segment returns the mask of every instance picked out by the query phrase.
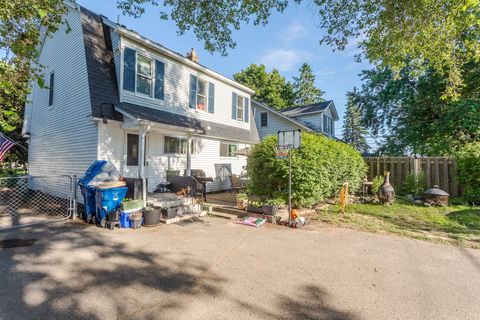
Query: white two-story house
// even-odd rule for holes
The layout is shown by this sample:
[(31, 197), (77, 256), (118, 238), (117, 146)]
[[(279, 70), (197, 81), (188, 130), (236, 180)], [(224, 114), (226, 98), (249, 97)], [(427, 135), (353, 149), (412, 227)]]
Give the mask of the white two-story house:
[(71, 31), (66, 33), (66, 24), (49, 37), (43, 37), (38, 64), (45, 65), (47, 89), (34, 84), (25, 111), (24, 136), (28, 138), (29, 152), (29, 170), (31, 175), (81, 175), (95, 159), (103, 159), (112, 161), (124, 177), (138, 177), (148, 180), (148, 190), (153, 191), (159, 183), (165, 181), (167, 171), (176, 171), (188, 175), (194, 169), (201, 169), (214, 180), (207, 186), (207, 191), (230, 189), (229, 174), (240, 174), (246, 164), (246, 157), (238, 156), (235, 152), (259, 141), (251, 106), (252, 90), (198, 63), (193, 55), (188, 58), (86, 9), (71, 3), (67, 18)]
[(309, 105), (292, 107), (278, 111), (260, 102), (253, 100), (252, 105), (255, 120), (259, 135), (261, 139), (268, 135), (277, 134), (278, 131), (293, 130), (301, 130), (307, 132), (313, 132), (322, 134), (335, 139), (335, 123), (339, 118), (335, 105), (332, 100)]

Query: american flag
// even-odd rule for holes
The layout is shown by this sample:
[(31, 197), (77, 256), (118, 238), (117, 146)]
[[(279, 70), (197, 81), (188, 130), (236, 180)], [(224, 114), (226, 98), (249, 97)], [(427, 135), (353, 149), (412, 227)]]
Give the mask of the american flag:
[(2, 161), (5, 154), (7, 152), (16, 144), (10, 140), (6, 138), (0, 134), (0, 161)]

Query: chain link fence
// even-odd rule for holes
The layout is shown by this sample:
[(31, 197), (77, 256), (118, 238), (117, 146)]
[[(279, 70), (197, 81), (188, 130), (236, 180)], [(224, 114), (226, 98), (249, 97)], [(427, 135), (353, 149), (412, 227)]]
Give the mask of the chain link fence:
[(6, 177), (0, 178), (0, 229), (9, 228), (28, 224), (32, 224), (40, 222), (49, 221), (53, 218), (67, 218), (75, 214), (76, 209), (75, 200), (75, 191), (76, 191), (74, 178), (67, 176), (23, 176), (19, 177)]

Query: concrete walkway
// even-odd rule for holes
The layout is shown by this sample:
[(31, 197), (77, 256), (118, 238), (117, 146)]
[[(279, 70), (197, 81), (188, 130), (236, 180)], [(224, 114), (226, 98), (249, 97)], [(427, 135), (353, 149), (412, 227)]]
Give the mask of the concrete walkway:
[[(311, 225), (301, 230), (269, 225), (257, 228), (235, 225), (229, 220), (205, 218), (196, 222), (142, 229), (109, 231), (80, 223), (59, 223), (28, 228), (0, 234), (0, 319), (256, 319), (480, 319), (480, 251), (436, 244), (398, 237), (377, 235), (350, 230)], [(11, 247), (16, 243), (1, 239), (24, 239), (20, 247)]]

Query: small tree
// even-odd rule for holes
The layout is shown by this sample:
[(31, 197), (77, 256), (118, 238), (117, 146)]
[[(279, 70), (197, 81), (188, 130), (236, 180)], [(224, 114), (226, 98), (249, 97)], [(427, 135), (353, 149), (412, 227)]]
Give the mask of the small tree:
[(293, 77), (294, 83), (293, 85), (294, 89), (294, 104), (298, 106), (316, 103), (324, 101), (323, 96), (325, 92), (321, 90), (315, 86), (315, 75), (311, 67), (308, 63), (304, 63), (299, 69), (299, 77)]
[(354, 147), (359, 151), (363, 153), (368, 151), (369, 147), (367, 143), (366, 136), (367, 132), (362, 123), (361, 111), (358, 105), (355, 100), (356, 90), (355, 88), (354, 91), (347, 93), (347, 106), (344, 121), (344, 126), (343, 141), (348, 144)]

